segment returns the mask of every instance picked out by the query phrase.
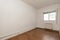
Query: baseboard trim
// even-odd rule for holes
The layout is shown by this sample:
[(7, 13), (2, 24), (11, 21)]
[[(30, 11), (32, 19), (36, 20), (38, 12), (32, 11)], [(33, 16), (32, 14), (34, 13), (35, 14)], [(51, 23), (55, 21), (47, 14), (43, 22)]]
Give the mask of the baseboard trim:
[[(6, 36), (5, 36), (1, 38), (0, 39), (2, 39), (2, 38), (7, 40), (8, 39), (9, 39), (16, 36), (25, 34), (26, 33), (37, 29), (44, 30), (51, 32), (55, 32), (58, 33), (60, 32), (55, 30), (43, 28), (35, 27), (37, 28), (33, 28), (25, 32), (20, 34), (20, 32), (17, 32), (17, 33)], [(7, 38), (4, 38), (5, 37)]]
[(10, 38), (5, 40), (8, 40), (15, 37), (24, 35), (25, 34), (38, 29), (39, 30), (47, 31), (55, 33), (55, 32), (58, 33), (60, 32), (54, 30), (43, 28), (39, 28), (37, 27), (31, 30), (18, 35)]
[(50, 29), (45, 28), (41, 28), (37, 27), (36, 29), (40, 29), (48, 31), (53, 32), (59, 33), (59, 31)]
[(1, 40), (6, 40), (10, 38), (14, 37), (18, 35), (20, 35), (30, 31), (35, 29), (36, 28), (32, 28), (22, 33), (18, 32), (13, 34), (10, 34), (6, 36), (0, 37)]

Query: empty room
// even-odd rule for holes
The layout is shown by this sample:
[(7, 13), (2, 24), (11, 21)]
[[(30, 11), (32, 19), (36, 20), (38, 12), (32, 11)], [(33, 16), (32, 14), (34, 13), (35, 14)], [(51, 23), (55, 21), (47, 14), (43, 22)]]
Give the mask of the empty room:
[(60, 40), (60, 0), (0, 0), (0, 40)]

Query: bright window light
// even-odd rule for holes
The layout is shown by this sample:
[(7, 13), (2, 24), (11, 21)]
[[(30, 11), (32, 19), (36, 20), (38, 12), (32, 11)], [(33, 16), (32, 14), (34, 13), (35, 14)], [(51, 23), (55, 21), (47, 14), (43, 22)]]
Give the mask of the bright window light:
[(56, 12), (48, 12), (44, 13), (44, 21), (49, 21), (49, 20), (53, 21), (56, 20)]
[(48, 18), (48, 14), (44, 14), (44, 20), (50, 20)]

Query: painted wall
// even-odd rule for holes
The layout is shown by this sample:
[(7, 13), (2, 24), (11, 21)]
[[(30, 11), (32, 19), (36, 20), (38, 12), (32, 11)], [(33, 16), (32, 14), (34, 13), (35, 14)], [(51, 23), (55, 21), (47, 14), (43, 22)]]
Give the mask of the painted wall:
[[(43, 17), (44, 18), (43, 16), (43, 12), (47, 12), (57, 10), (60, 8), (60, 4), (55, 4), (53, 5), (47, 6), (38, 10), (37, 21), (37, 27), (44, 28), (46, 28), (51, 29), (51, 28), (55, 30), (59, 30), (58, 22), (60, 22), (60, 21), (58, 21), (60, 16), (57, 16), (57, 20), (55, 22), (54, 24), (53, 22), (53, 26), (49, 25), (52, 27), (48, 27), (49, 23), (48, 25), (44, 23)], [(57, 15), (59, 15), (60, 13), (59, 11), (57, 11)]]
[(21, 33), (25, 32), (34, 28), (35, 28), (36, 23), (35, 25), (36, 19), (36, 9), (29, 5), (20, 0), (0, 0), (0, 37), (3, 37), (11, 34), (18, 33), (20, 34)]
[(58, 22), (59, 30), (59, 35), (60, 33), (60, 7), (58, 10), (59, 15), (58, 13), (58, 18), (59, 16), (58, 20), (59, 18)]

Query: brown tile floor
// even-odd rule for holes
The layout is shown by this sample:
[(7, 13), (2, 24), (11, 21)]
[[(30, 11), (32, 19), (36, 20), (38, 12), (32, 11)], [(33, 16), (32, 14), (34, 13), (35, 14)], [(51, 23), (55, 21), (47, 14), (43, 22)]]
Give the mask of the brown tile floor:
[(9, 39), (7, 40), (59, 40), (59, 34), (56, 32), (49, 31), (41, 29), (34, 29), (34, 30), (27, 32), (21, 35), (19, 35)]

